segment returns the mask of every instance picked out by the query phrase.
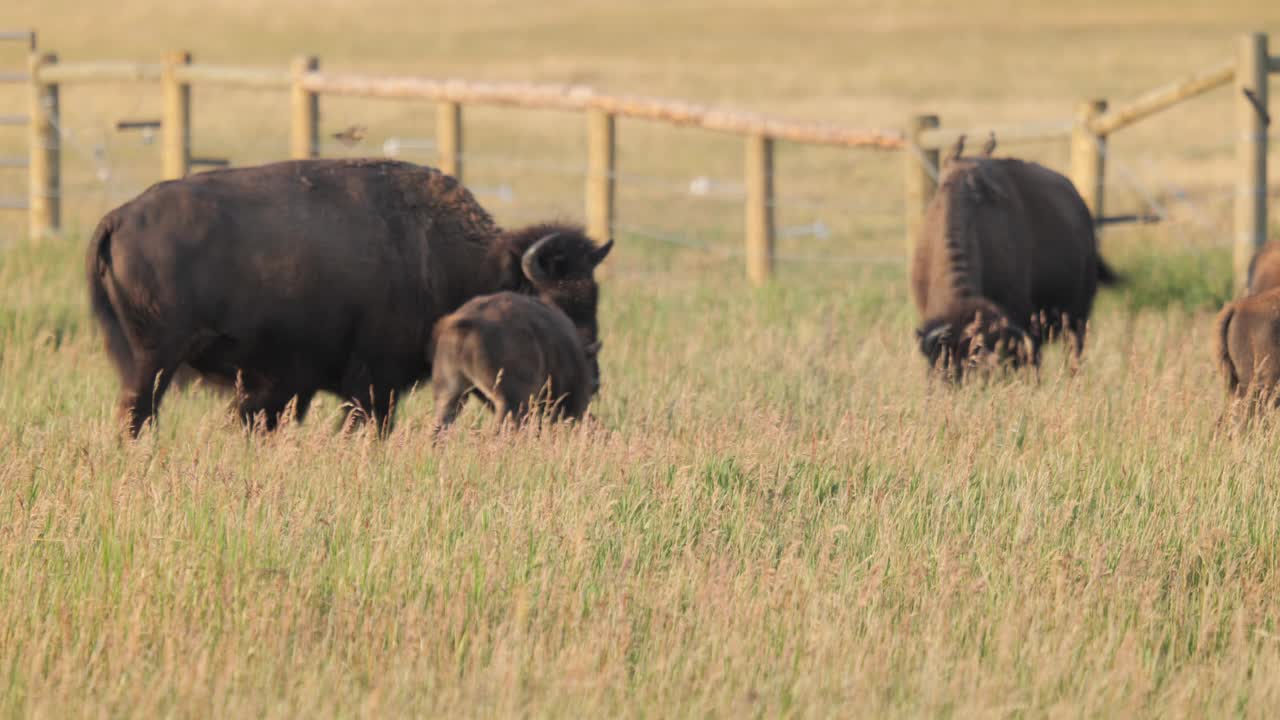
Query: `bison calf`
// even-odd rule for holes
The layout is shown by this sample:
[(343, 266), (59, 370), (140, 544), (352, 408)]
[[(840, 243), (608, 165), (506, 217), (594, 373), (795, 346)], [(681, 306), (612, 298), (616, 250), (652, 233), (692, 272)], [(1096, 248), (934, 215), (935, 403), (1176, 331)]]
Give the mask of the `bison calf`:
[(1228, 393), (1238, 399), (1246, 399), (1257, 405), (1266, 402), (1275, 403), (1277, 386), (1280, 381), (1280, 288), (1274, 288), (1225, 305), (1218, 317), (1214, 356), (1226, 383)]
[(453, 313), (440, 319), (435, 328), (432, 384), (436, 407), (436, 433), (451, 425), (472, 392), (481, 395), (493, 408), (500, 423), (510, 414), (520, 424), (536, 400), (549, 403), (553, 417), (581, 418), (600, 385), (598, 364), (599, 340), (591, 341), (589, 333), (576, 327), (562, 311), (538, 298), (507, 292), (475, 297)]

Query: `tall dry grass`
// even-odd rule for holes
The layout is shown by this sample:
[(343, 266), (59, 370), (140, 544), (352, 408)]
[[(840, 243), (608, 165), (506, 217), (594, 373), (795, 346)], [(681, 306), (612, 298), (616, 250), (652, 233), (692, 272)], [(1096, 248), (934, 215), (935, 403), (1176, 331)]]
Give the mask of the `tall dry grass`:
[(1126, 708), (1151, 715), (1264, 714), (1280, 700), (1277, 453), (1272, 420), (1246, 434), (1218, 431), (1221, 391), (1208, 357), (1210, 316), (1178, 310), (1130, 312), (1111, 298), (1094, 325), (1085, 366), (1073, 377), (1056, 349), (1041, 375), (951, 389), (924, 382), (900, 288), (873, 274), (850, 274), (843, 282), (747, 291), (732, 271), (704, 274), (696, 287), (655, 287), (648, 275), (621, 272), (608, 284), (602, 324), (609, 332), (598, 426), (495, 435), (477, 408), (439, 448), (430, 443), (427, 392), (407, 397), (391, 439), (335, 435), (336, 403), (270, 437), (245, 436), (214, 395), (172, 393), (157, 430), (134, 444), (119, 444), (110, 418), (115, 382), (81, 304), (76, 248), (11, 249), (0, 269), (6, 315), (0, 323), (0, 444), (7, 449), (0, 485), (0, 707), (9, 714), (243, 715), (774, 714), (1116, 714)]

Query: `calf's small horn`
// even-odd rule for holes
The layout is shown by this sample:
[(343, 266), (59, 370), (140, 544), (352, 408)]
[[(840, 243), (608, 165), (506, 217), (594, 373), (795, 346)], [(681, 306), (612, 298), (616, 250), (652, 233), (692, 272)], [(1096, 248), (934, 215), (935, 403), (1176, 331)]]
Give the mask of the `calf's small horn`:
[(606, 243), (591, 254), (592, 265), (599, 265), (607, 257), (613, 246), (614, 242), (611, 238)]
[(521, 260), (521, 268), (526, 277), (536, 286), (542, 286), (551, 282), (551, 278), (547, 274), (539, 261), (539, 254), (543, 251), (550, 241), (557, 237), (557, 233), (551, 233), (534, 242), (524, 253)]

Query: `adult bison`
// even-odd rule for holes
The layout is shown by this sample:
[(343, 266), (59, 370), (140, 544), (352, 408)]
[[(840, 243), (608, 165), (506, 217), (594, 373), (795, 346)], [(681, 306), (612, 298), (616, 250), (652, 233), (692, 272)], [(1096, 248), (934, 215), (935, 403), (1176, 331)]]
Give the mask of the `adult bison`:
[[(158, 184), (104, 217), (88, 248), (87, 267), (92, 307), (106, 335), (106, 345), (123, 381), (118, 406), (134, 436), (153, 415), (176, 371), (187, 366), (214, 383), (237, 386), (240, 416), (248, 423), (263, 413), (269, 429), (293, 399), (300, 417), (317, 391), (333, 392), (388, 430), (396, 395), (430, 375), (429, 344), (435, 321), (476, 295), (508, 290), (547, 297), (592, 338), (596, 336), (597, 285), (592, 274), (613, 244), (597, 246), (579, 228), (549, 224), (504, 231), (455, 179), (431, 168), (384, 160), (306, 160), (211, 172)], [(523, 268), (536, 268), (534, 279)]]
[(965, 367), (985, 360), (1010, 362), (1014, 365), (1038, 363), (1040, 344), (1067, 327), (1074, 335), (1076, 356), (1083, 352), (1086, 325), (1099, 282), (1109, 283), (1117, 278), (1099, 256), (1091, 213), (1068, 178), (1037, 164), (1011, 158), (990, 158), (991, 142), (982, 157), (963, 157), (961, 138), (943, 170), (937, 192), (928, 205), (912, 263), (912, 294), (924, 322), (917, 332), (920, 348), (932, 367), (944, 369), (952, 379), (961, 379)]

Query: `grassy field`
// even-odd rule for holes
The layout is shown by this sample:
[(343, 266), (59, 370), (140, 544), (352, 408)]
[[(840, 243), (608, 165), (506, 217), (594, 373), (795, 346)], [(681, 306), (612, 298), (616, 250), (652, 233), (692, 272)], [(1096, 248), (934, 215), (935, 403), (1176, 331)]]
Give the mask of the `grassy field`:
[[(840, 258), (838, 263), (786, 262), (770, 288), (747, 288), (735, 256), (742, 221), (738, 195), (692, 199), (680, 190), (695, 176), (737, 180), (742, 146), (733, 138), (622, 123), (621, 223), (653, 232), (623, 231), (601, 304), (604, 391), (593, 408), (600, 425), (495, 436), (476, 407), (441, 447), (429, 442), (430, 391), (406, 397), (391, 439), (335, 435), (336, 402), (268, 438), (243, 434), (219, 398), (203, 391), (169, 395), (158, 428), (135, 443), (120, 443), (111, 416), (117, 385), (88, 314), (82, 275), (83, 236), (102, 211), (154, 180), (155, 148), (105, 130), (117, 119), (155, 113), (152, 89), (124, 87), (65, 91), (68, 128), (68, 237), (33, 246), (14, 217), (0, 223), (0, 715), (15, 716), (1160, 716), (1270, 716), (1280, 704), (1280, 424), (1271, 417), (1244, 433), (1218, 427), (1224, 393), (1209, 357), (1213, 310), (1228, 296), (1228, 204), (1199, 200), (1179, 223), (1107, 232), (1104, 250), (1131, 282), (1101, 297), (1083, 369), (1072, 376), (1055, 347), (1041, 375), (951, 389), (925, 382), (901, 261), (900, 156), (782, 147), (779, 163), (782, 225), (824, 221), (833, 237), (784, 239), (784, 252)], [(1236, 32), (1280, 29), (1280, 7), (1257, 2), (1005, 3), (1001, 2), (589, 3), (227, 2), (214, 11), (126, 0), (108, 14), (69, 0), (22, 1), (0, 7), (0, 26), (36, 26), (63, 58), (155, 58), (175, 45), (224, 63), (283, 64), (293, 52), (320, 52), (327, 66), (503, 79), (566, 80), (849, 123), (895, 127), (908, 113), (935, 110), (952, 123), (1064, 117), (1083, 97), (1123, 98), (1231, 54)], [(581, 126), (574, 116), (481, 110), (468, 114), (469, 171), (485, 199), (503, 222), (580, 213)], [(1230, 180), (1230, 108), (1220, 92), (1114, 139), (1112, 207), (1131, 208), (1139, 191), (1219, 190)], [(254, 163), (283, 153), (287, 100), (267, 94), (196, 94), (196, 150)], [(368, 123), (372, 153), (390, 136), (431, 137), (432, 107), (326, 101), (325, 130)], [(1065, 146), (1002, 147), (1061, 167)], [(652, 240), (666, 234), (710, 244), (708, 253)], [(20, 133), (0, 134), (0, 154), (21, 149)]]

